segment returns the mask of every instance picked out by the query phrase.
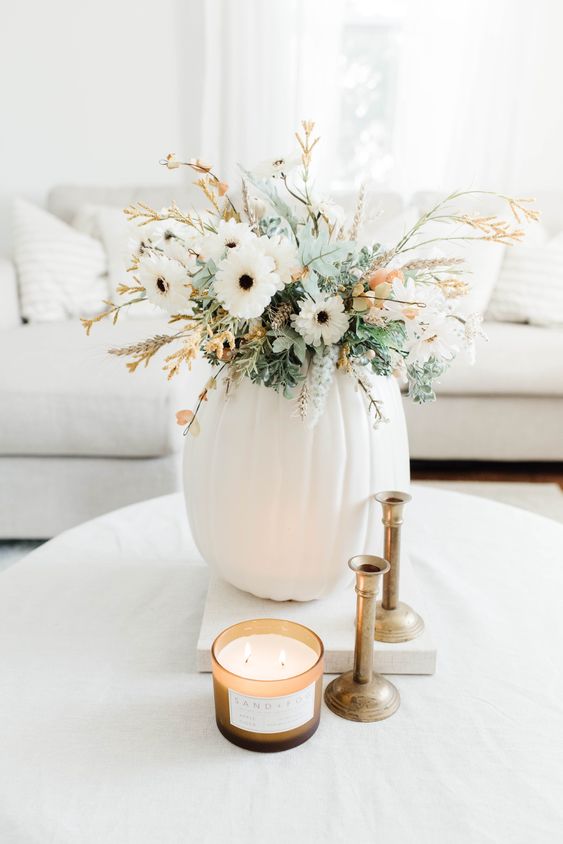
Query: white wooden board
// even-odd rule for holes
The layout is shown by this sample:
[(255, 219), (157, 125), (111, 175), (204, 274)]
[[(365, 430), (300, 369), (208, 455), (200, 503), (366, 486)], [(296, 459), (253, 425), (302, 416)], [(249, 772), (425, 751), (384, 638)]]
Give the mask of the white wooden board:
[[(223, 629), (242, 620), (268, 617), (286, 619), (300, 623), (314, 630), (322, 638), (325, 648), (325, 674), (338, 674), (351, 669), (353, 664), (354, 632), (356, 598), (353, 579), (348, 587), (320, 600), (305, 603), (297, 602), (277, 602), (258, 598), (237, 589), (224, 581), (211, 576), (197, 648), (197, 665), (200, 672), (211, 672), (210, 648), (214, 639)], [(375, 642), (374, 668), (377, 672), (389, 674), (434, 674), (436, 665), (436, 649), (431, 637), (431, 619), (427, 618), (413, 568), (405, 552), (401, 566), (401, 583), (400, 596), (423, 616), (426, 626), (422, 635), (411, 642), (394, 644)]]

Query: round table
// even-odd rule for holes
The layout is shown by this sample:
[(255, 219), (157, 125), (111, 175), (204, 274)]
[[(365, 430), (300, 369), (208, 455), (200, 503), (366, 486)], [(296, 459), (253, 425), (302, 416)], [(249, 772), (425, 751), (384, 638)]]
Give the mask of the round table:
[(307, 744), (281, 754), (254, 754), (227, 743), (215, 726), (210, 675), (195, 673), (195, 650), (208, 573), (191, 541), (180, 495), (163, 497), (114, 512), (65, 533), (36, 550), (0, 576), (0, 837), (2, 844), (200, 844), (204, 842), (384, 842), (390, 844), (556, 843), (563, 836), (562, 761), (563, 526), (544, 518), (478, 498), (426, 488), (417, 488), (406, 515), (407, 538), (438, 648), (438, 668), (435, 676), (395, 676), (402, 698), (401, 709), (387, 721), (367, 725), (340, 720), (324, 706), (319, 731)]

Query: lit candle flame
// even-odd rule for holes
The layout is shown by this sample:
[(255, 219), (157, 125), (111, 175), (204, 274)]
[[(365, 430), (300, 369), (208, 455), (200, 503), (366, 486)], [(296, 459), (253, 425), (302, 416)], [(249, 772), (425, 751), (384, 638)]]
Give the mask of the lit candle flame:
[(244, 652), (244, 660), (245, 664), (247, 663), (249, 659), (252, 654), (251, 644), (247, 641), (245, 645)]
[(283, 648), (280, 652), (279, 657), (279, 661), (282, 667), (285, 667), (286, 657), (286, 653), (284, 649)]

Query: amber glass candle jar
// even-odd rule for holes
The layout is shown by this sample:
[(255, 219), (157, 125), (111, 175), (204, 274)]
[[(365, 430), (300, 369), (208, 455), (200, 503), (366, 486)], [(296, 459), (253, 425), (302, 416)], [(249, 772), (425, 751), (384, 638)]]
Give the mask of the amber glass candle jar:
[(228, 628), (216, 637), (211, 651), (216, 719), (219, 730), (231, 742), (247, 749), (263, 752), (273, 752), (289, 749), (306, 741), (316, 730), (319, 724), (322, 693), (323, 661), (324, 648), (321, 639), (309, 628), (293, 622), (276, 619), (258, 619), (241, 622)]

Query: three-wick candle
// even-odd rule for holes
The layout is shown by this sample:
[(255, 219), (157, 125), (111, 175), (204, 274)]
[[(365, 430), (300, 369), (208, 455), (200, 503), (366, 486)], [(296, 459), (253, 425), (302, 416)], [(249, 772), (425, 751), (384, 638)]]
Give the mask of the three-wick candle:
[(241, 622), (226, 629), (215, 640), (211, 650), (216, 718), (219, 730), (231, 742), (248, 749), (264, 752), (270, 752), (288, 749), (304, 742), (315, 732), (319, 724), (322, 693), (323, 659), (323, 644), (319, 637), (307, 627), (293, 622), (276, 619), (258, 619)]

